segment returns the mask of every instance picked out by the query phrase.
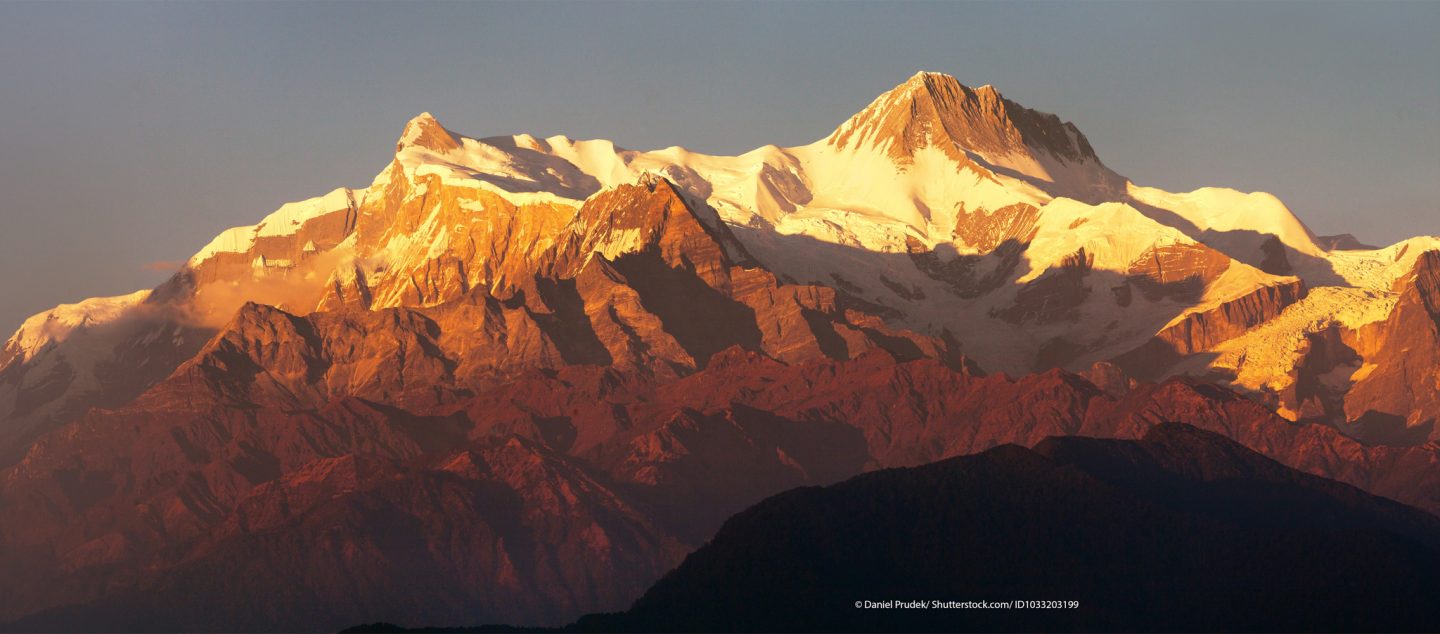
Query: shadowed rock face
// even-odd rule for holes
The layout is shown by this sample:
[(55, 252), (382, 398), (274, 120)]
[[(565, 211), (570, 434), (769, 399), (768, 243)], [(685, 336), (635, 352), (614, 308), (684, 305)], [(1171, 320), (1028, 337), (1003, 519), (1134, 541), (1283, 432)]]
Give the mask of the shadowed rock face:
[[(1139, 438), (1160, 421), (1183, 420), (1225, 434), (1289, 466), (1339, 479), (1430, 509), (1440, 509), (1434, 447), (1364, 447), (1328, 427), (1287, 423), (1262, 405), (1217, 388), (1180, 381), (1135, 385), (1113, 397), (1082, 378), (1059, 371), (1016, 379), (979, 375), (928, 359), (900, 362), (882, 350), (844, 361), (821, 357), (790, 364), (735, 346), (715, 355), (704, 368), (677, 379), (593, 365), (523, 373), (494, 384), (455, 382), (450, 390), (410, 390), (411, 378), (460, 364), (423, 322), (390, 317), (393, 330), (355, 342), (356, 359), (315, 365), (305, 351), (334, 349), (334, 342), (219, 347), (125, 408), (94, 413), (40, 442), (0, 483), (0, 611), (20, 629), (93, 629), (104, 623), (144, 623), (178, 629), (331, 629), (366, 621), (561, 623), (586, 612), (616, 610), (713, 533), (723, 518), (787, 487), (830, 483), (870, 469), (920, 465), (1009, 443), (1029, 445), (1056, 434)], [(272, 319), (254, 325), (276, 340), (307, 337), (307, 321), (264, 308)], [(316, 371), (315, 391), (297, 391), (288, 378)], [(339, 394), (362, 387), (371, 398)]]
[[(1058, 228), (1087, 231), (1125, 209), (1048, 208), (1040, 191), (1087, 197), (1118, 183), (1072, 125), (946, 77), (922, 74), (883, 97), (828, 139), (840, 147), (880, 143), (900, 174), (934, 164), (938, 147), (980, 188), (1018, 177), (1031, 201), (985, 208), (926, 204), (925, 218), (945, 218), (937, 246), (903, 230), (884, 253), (767, 230), (815, 199), (798, 160), (777, 147), (754, 173), (767, 214), (752, 226), (726, 224), (705, 198), (723, 190), (701, 164), (666, 164), (630, 185), (599, 181), (662, 155), (522, 136), (479, 140), (454, 135), (426, 114), (407, 124), (392, 165), (364, 191), (341, 190), (307, 203), (311, 211), (226, 234), (140, 304), (154, 319), (86, 325), (101, 341), (99, 362), (70, 353), (83, 336), (35, 352), (10, 345), (0, 352), (0, 414), (30, 424), (21, 435), (0, 429), (0, 620), (17, 629), (323, 630), (369, 620), (560, 624), (588, 611), (620, 609), (737, 511), (787, 488), (833, 483), (869, 470), (913, 466), (1066, 433), (1134, 439), (1163, 421), (1178, 420), (1221, 433), (1282, 463), (1431, 510), (1440, 509), (1440, 470), (1425, 426), (1435, 415), (1437, 255), (1425, 256), (1395, 290), (1402, 296), (1389, 319), (1357, 331), (1310, 333), (1289, 398), (1327, 416), (1359, 416), (1345, 432), (1398, 447), (1364, 446), (1328, 426), (1291, 424), (1257, 401), (1188, 379), (1145, 383), (1276, 317), (1306, 296), (1302, 282), (1246, 270), (1222, 239), (1209, 246), (1176, 235), (1105, 251), (1126, 227), (1078, 246), (1053, 247)], [(1024, 370), (1095, 365), (1085, 377), (1058, 371), (1019, 377), (985, 376), (959, 351), (995, 340), (1023, 343)], [(754, 255), (785, 256), (818, 259), (823, 283), (801, 283)], [(1316, 264), (1271, 238), (1263, 268), (1304, 271)], [(968, 319), (920, 324), (904, 310), (941, 300)], [(589, 174), (559, 154), (598, 150), (620, 161)], [(1375, 362), (1353, 375), (1354, 399), (1333, 379), (1340, 365)], [(67, 393), (91, 369), (103, 390)], [(1226, 301), (1196, 303), (1225, 278)], [(960, 333), (944, 324), (983, 324)]]
[(1290, 466), (1342, 480), (1430, 509), (1440, 508), (1434, 447), (1364, 447), (1328, 427), (1290, 424), (1260, 404), (1215, 387), (1175, 380), (1157, 385), (1107, 380), (1108, 393), (1077, 376), (1058, 371), (1018, 378), (979, 376), (942, 341), (888, 328), (876, 316), (848, 307), (831, 288), (780, 283), (663, 181), (620, 189), (590, 201), (560, 240), (539, 259), (548, 264), (504, 300), (479, 289), (433, 307), (321, 312), (303, 316), (251, 303), (175, 373), (123, 407), (95, 411), (41, 439), (0, 479), (0, 617), (21, 629), (88, 629), (125, 622), (182, 629), (325, 629), (371, 620), (560, 623), (586, 612), (618, 609), (713, 532), (726, 516), (788, 487), (830, 483), (870, 469), (918, 465), (1011, 443), (1032, 444), (1057, 433), (1136, 438), (1161, 421), (1180, 420), (1227, 435)]
[[(1439, 616), (1435, 607), (1440, 520), (1430, 515), (1283, 467), (1215, 434), (1180, 425), (1155, 426), (1138, 441), (1050, 438), (1030, 450), (1010, 445), (921, 467), (868, 474), (827, 488), (794, 490), (767, 500), (729, 520), (715, 537), (622, 614), (585, 617), (572, 631), (782, 631), (1297, 630), (1346, 631), (1354, 629), (1428, 630)], [(927, 602), (1041, 600), (1078, 601), (1073, 609), (940, 609)], [(855, 608), (855, 602), (918, 601), (931, 609)], [(1376, 607), (1404, 604), (1416, 608), (1382, 613)]]
[[(869, 460), (859, 433), (846, 425), (796, 422), (755, 411), (688, 410), (692, 396), (678, 395), (636, 421), (622, 409), (676, 379), (703, 370), (718, 356), (732, 367), (860, 357), (868, 351), (887, 359), (933, 358), (963, 368), (945, 341), (887, 328), (878, 318), (842, 307), (828, 287), (786, 285), (751, 260), (722, 224), (709, 225), (666, 181), (656, 181), (609, 191), (587, 203), (512, 295), (502, 300), (477, 287), (436, 307), (369, 309), (357, 308), (297, 315), (266, 305), (247, 303), (193, 358), (122, 408), (94, 411), (34, 444), (0, 483), (0, 571), (35, 570), (45, 581), (5, 591), (0, 619), (8, 620), (74, 602), (94, 603), (85, 630), (107, 622), (172, 623), (175, 628), (334, 628), (348, 623), (363, 605), (389, 613), (407, 604), (414, 619), (443, 603), (465, 618), (492, 613), (535, 622), (603, 607), (619, 608), (730, 512), (784, 487), (845, 477)], [(464, 589), (432, 605), (388, 580), (401, 570), (424, 571)], [(131, 591), (159, 598), (182, 592), (210, 592), (194, 609), (157, 617), (163, 604), (138, 600)], [(257, 610), (258, 595), (232, 592), (274, 585), (292, 588), (297, 604)], [(508, 465), (502, 474), (482, 468), (461, 473), (436, 466), (473, 455)], [(61, 611), (35, 616), (25, 628), (71, 624)], [(617, 417), (593, 427), (572, 420), (581, 410)], [(219, 583), (197, 580), (239, 566), (247, 572)], [(441, 555), (456, 538), (471, 544), (452, 561)], [(508, 452), (529, 451), (525, 460), (494, 455), (497, 438)], [(743, 478), (718, 477), (743, 467)]]
[(1288, 306), (1304, 297), (1306, 290), (1302, 281), (1294, 280), (1260, 288), (1251, 293), (1208, 310), (1192, 312), (1162, 330), (1151, 340), (1142, 346), (1116, 358), (1115, 362), (1131, 374), (1141, 377), (1156, 377), (1185, 356), (1203, 351), (1216, 344), (1237, 336), (1277, 316)]
[(1364, 250), (1377, 248), (1375, 246), (1363, 243), (1353, 235), (1349, 233), (1326, 236), (1320, 236), (1316, 238), (1317, 244), (1328, 250)]
[[(1354, 327), (1331, 321), (1299, 338), (1290, 383), (1266, 398), (1292, 418), (1332, 425), (1369, 444), (1404, 446), (1422, 445), (1435, 439), (1440, 409), (1435, 397), (1440, 380), (1434, 366), (1439, 361), (1440, 338), (1437, 334), (1436, 283), (1440, 252), (1431, 251), (1420, 254), (1408, 273), (1397, 278), (1389, 295), (1393, 300), (1387, 313), (1372, 317), (1374, 321)], [(1263, 303), (1236, 306), (1232, 313), (1243, 323), (1270, 313)], [(1182, 345), (1152, 343), (1144, 353), (1125, 357), (1125, 361), (1162, 358), (1165, 349), (1185, 350)], [(1133, 365), (1126, 369), (1144, 372)]]
[[(292, 402), (301, 407), (341, 395), (353, 395), (409, 407), (413, 399), (452, 400), (455, 391), (538, 368), (558, 368), (570, 363), (593, 363), (674, 375), (701, 369), (716, 352), (734, 345), (785, 360), (800, 360), (828, 354), (848, 359), (872, 347), (901, 346), (864, 325), (850, 323), (829, 287), (784, 284), (753, 261), (723, 225), (708, 226), (665, 180), (608, 191), (585, 203), (551, 248), (536, 257), (535, 274), (516, 283), (516, 289), (502, 300), (477, 287), (437, 307), (325, 312), (299, 316), (252, 303), (181, 373), (203, 371), (207, 379), (223, 381), (236, 377), (269, 394), (243, 397), (239, 402)], [(898, 340), (938, 357), (946, 344), (917, 335), (899, 334)], [(401, 365), (394, 365), (376, 346), (403, 350)], [(838, 348), (822, 351), (822, 340), (847, 337)], [(258, 388), (248, 383), (259, 374)]]
[[(1079, 321), (1078, 309), (1089, 296), (1092, 287), (1085, 280), (1091, 270), (1093, 259), (1082, 248), (1036, 279), (1026, 283), (1018, 292), (1012, 305), (994, 315), (1012, 323), (1036, 323), (1041, 324), (1064, 320)], [(1036, 365), (1059, 366), (1065, 363), (1048, 363), (1038, 360)]]
[[(1375, 441), (1384, 442), (1387, 435), (1415, 436), (1414, 430), (1431, 439), (1436, 438), (1435, 421), (1440, 418), (1440, 252), (1430, 251), (1419, 258), (1411, 275), (1398, 281), (1399, 301), (1388, 319), (1361, 332), (1362, 346), (1375, 352), (1365, 357), (1361, 373), (1345, 399), (1345, 412), (1349, 419), (1380, 428), (1370, 430)], [(1386, 417), (1395, 422), (1385, 425)]]
[[(1061, 367), (1075, 371), (1106, 360), (1147, 378), (1183, 370), (1198, 376), (1224, 376), (1224, 370), (1197, 364), (1224, 338), (1270, 320), (1304, 293), (1288, 280), (1245, 268), (1299, 276), (1312, 286), (1349, 283), (1279, 201), (1261, 194), (1131, 192), (1072, 124), (1007, 100), (993, 87), (970, 88), (942, 74), (920, 73), (881, 96), (823, 140), (798, 148), (763, 147), (739, 157), (707, 157), (678, 148), (638, 153), (606, 142), (517, 136), (470, 138), (449, 130), (427, 113), (406, 123), (390, 165), (365, 189), (344, 189), (284, 207), (258, 224), (225, 231), (145, 300), (146, 307), (169, 312), (154, 329), (105, 340), (97, 357), (125, 347), (125, 356), (98, 360), (59, 355), (13, 364), (0, 351), (0, 464), (15, 459), (34, 438), (95, 406), (117, 407), (168, 375), (248, 302), (275, 306), (291, 314), (434, 307), (463, 301), (499, 303), (502, 313), (546, 335), (508, 335), (539, 368), (578, 362), (642, 367), (655, 360), (658, 372), (684, 374), (731, 344), (792, 361), (816, 354), (849, 358), (887, 338), (876, 321), (842, 323), (845, 308), (964, 346), (990, 368), (1018, 373)], [(1344, 380), (1329, 383), (1326, 406), (1293, 402), (1293, 388), (1265, 396), (1295, 412), (1325, 411), (1324, 421), (1376, 442), (1390, 439), (1364, 430), (1393, 427), (1410, 403), (1396, 390), (1373, 390), (1353, 417), (1343, 404)], [(1205, 224), (1237, 209), (1260, 220), (1237, 228)], [(1110, 232), (1070, 245), (1061, 238), (1102, 226)], [(102, 374), (99, 390), (71, 389), (94, 371)], [(1360, 247), (1336, 236), (1335, 248)], [(1406, 431), (1400, 445), (1425, 436)]]

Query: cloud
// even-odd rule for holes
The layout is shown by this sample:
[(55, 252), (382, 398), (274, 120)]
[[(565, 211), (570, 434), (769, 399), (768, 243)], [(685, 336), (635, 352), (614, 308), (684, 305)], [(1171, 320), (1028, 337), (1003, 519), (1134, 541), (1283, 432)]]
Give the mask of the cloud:
[(187, 308), (189, 323), (209, 328), (221, 327), (230, 321), (243, 304), (250, 302), (270, 305), (295, 314), (303, 315), (313, 311), (329, 288), (326, 283), (340, 266), (354, 266), (352, 253), (346, 250), (325, 252), (312, 257), (285, 271), (264, 271), (256, 275), (252, 270), (232, 271), (222, 279), (200, 284)]
[(185, 263), (185, 261), (177, 260), (161, 260), (144, 263), (140, 267), (148, 271), (168, 273), (179, 270)]

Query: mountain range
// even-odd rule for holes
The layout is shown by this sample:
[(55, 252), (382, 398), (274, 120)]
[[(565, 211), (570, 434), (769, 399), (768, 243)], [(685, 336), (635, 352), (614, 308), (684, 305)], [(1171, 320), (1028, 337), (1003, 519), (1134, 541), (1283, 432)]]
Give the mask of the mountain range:
[(561, 136), (463, 137), (425, 113), (405, 124), (393, 157), (369, 185), (286, 205), (252, 225), (224, 230), (159, 288), (57, 307), (28, 319), (0, 350), (0, 617), (21, 629), (327, 630), (363, 622), (564, 624), (585, 613), (622, 610), (736, 513), (786, 488), (834, 483), (867, 471), (919, 465), (1054, 436), (1137, 437), (1174, 420), (1221, 434), (1280, 463), (1433, 512), (1439, 511), (1440, 237), (1423, 236), (1375, 249), (1346, 236), (1317, 237), (1274, 195), (1210, 188), (1179, 194), (1137, 185), (1106, 167), (1077, 126), (941, 74), (918, 73), (812, 144), (721, 158), (674, 147), (645, 153)]

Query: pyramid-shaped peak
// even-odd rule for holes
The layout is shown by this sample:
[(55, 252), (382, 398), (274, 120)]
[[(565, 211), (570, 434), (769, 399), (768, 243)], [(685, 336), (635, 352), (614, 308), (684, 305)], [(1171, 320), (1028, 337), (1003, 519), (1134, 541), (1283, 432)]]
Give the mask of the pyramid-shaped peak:
[(409, 147), (421, 148), (443, 153), (460, 148), (460, 144), (455, 136), (443, 127), (435, 116), (428, 112), (423, 112), (407, 122), (396, 148), (397, 153)]
[(878, 97), (868, 106), (848, 120), (825, 140), (838, 149), (870, 145), (884, 150), (901, 163), (908, 161), (918, 149), (933, 145), (958, 157), (965, 152), (972, 152), (988, 158), (1045, 153), (1068, 162), (1098, 161), (1085, 137), (1072, 125), (1051, 114), (1031, 110), (1005, 98), (991, 84), (972, 89), (948, 74), (922, 71)]
[(919, 71), (913, 75), (904, 83), (896, 88), (923, 86), (937, 86), (954, 87), (960, 89), (974, 91), (984, 90), (990, 92), (995, 92), (994, 88), (989, 84), (973, 88), (962, 83), (954, 76), (944, 73), (929, 71)]
[(910, 77), (904, 85), (920, 85), (928, 82), (947, 81), (959, 81), (947, 74), (929, 71), (919, 71)]
[(942, 73), (922, 70), (875, 100), (894, 104), (908, 98), (920, 98), (943, 101), (942, 106), (960, 105), (966, 100), (974, 100), (989, 103), (1002, 102), (1003, 98), (997, 89), (988, 84), (973, 88), (959, 81), (956, 77)]

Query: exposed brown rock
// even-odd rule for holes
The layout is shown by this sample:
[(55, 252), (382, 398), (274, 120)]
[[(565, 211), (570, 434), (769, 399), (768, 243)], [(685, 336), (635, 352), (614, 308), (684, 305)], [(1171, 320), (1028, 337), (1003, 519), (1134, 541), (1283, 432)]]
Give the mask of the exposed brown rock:
[[(932, 250), (913, 238), (908, 238), (907, 243), (908, 256), (916, 269), (930, 278), (945, 284), (951, 292), (960, 297), (969, 299), (987, 294), (1003, 286), (1016, 271), (1028, 245), (1011, 240), (1005, 241), (987, 255), (956, 254), (948, 245), (944, 245), (948, 252), (943, 254), (939, 249)], [(994, 258), (994, 263), (988, 263), (981, 274), (976, 274), (985, 258)]]
[(1420, 255), (1411, 274), (1396, 282), (1401, 297), (1389, 318), (1362, 331), (1364, 364), (1345, 399), (1344, 409), (1348, 420), (1359, 422), (1361, 436), (1379, 442), (1387, 441), (1414, 442), (1417, 436), (1436, 439), (1435, 421), (1440, 417), (1440, 251), (1431, 251)]
[(838, 148), (865, 142), (886, 143), (893, 158), (902, 163), (908, 162), (916, 151), (930, 145), (940, 148), (962, 165), (972, 164), (963, 150), (1002, 154), (1021, 148), (1032, 148), (1070, 161), (1097, 160), (1087, 140), (1073, 125), (1061, 122), (1056, 116), (1027, 109), (1004, 98), (990, 85), (971, 90), (950, 76), (934, 73), (920, 73), (882, 97), (835, 131), (827, 141)]
[(1039, 218), (1039, 210), (1034, 206), (1022, 203), (1017, 203), (991, 211), (980, 210), (968, 211), (962, 208), (957, 214), (953, 238), (983, 253), (990, 253), (1003, 244), (1010, 243), (1029, 244), (1034, 238), (1038, 230), (1036, 224)]
[(1232, 261), (1223, 254), (1202, 244), (1192, 244), (1177, 244), (1153, 247), (1130, 265), (1127, 273), (1129, 282), (1135, 286), (1148, 298), (1153, 300), (1169, 298), (1185, 301), (1197, 301), (1207, 285), (1216, 279), (1228, 269)]
[[(300, 318), (257, 306), (195, 362), (122, 410), (96, 412), (37, 443), (23, 462), (0, 476), (0, 569), (31, 573), (0, 575), (0, 613), (10, 618), (68, 602), (91, 603), (105, 593), (143, 606), (190, 597), (180, 622), (192, 627), (233, 619), (275, 619), (239, 579), (213, 571), (271, 570), (273, 588), (311, 588), (284, 611), (289, 622), (319, 628), (342, 622), (415, 619), (411, 592), (446, 586), (432, 608), (447, 614), (471, 605), (466, 622), (565, 620), (585, 611), (611, 609), (678, 560), (677, 544), (692, 546), (707, 537), (722, 517), (787, 486), (827, 483), (870, 468), (921, 464), (1010, 442), (1029, 444), (1054, 434), (1135, 437), (1161, 421), (1181, 420), (1228, 435), (1282, 462), (1436, 510), (1435, 447), (1367, 448), (1326, 426), (1289, 424), (1262, 405), (1218, 388), (1174, 380), (1158, 386), (1132, 383), (1117, 397), (1076, 376), (1057, 371), (1021, 378), (985, 377), (929, 359), (896, 362), (897, 354), (875, 351), (844, 361), (821, 357), (788, 365), (738, 345), (716, 353), (705, 368), (678, 379), (610, 367), (568, 365), (487, 385), (464, 381), (447, 329), (431, 330), (424, 311), (386, 310), (366, 319), (320, 314)], [(427, 553), (414, 563), (429, 581), (397, 587), (399, 552)], [(522, 312), (477, 301), (462, 322)], [(846, 326), (875, 342), (891, 337), (849, 317)], [(371, 396), (331, 395), (353, 388)], [(312, 389), (295, 377), (318, 376)]]
[(1258, 268), (1268, 273), (1276, 275), (1294, 275), (1294, 269), (1287, 255), (1286, 245), (1277, 237), (1271, 236), (1261, 244), (1261, 250), (1265, 258), (1260, 262)]
[(574, 206), (542, 203), (516, 205), (500, 195), (481, 188), (446, 186), (438, 176), (422, 176), (412, 183), (396, 163), (390, 170), (390, 181), (382, 195), (368, 198), (359, 210), (355, 248), (358, 254), (372, 254), (388, 248), (402, 249), (390, 258), (399, 268), (388, 270), (349, 269), (329, 282), (333, 290), (319, 303), (322, 308), (331, 308), (369, 296), (371, 307), (420, 306), (435, 305), (461, 296), (477, 287), (505, 299), (534, 271), (539, 257), (553, 245), (555, 238), (576, 213)]
[(460, 148), (459, 142), (439, 122), (434, 116), (427, 112), (419, 115), (407, 123), (396, 148), (397, 153), (410, 146), (418, 147), (442, 153)]
[(1263, 287), (1242, 297), (1221, 304), (1209, 310), (1191, 312), (1163, 330), (1141, 347), (1117, 357), (1114, 361), (1128, 373), (1138, 377), (1155, 377), (1181, 358), (1203, 351), (1219, 343), (1240, 335), (1250, 329), (1275, 317), (1287, 306), (1304, 297), (1306, 291), (1303, 282), (1296, 280)]
[[(261, 238), (246, 254), (218, 254), (178, 275), (155, 295), (166, 306), (214, 296), (242, 280), (284, 288), (284, 300), (236, 305), (213, 338), (169, 361), (145, 343), (177, 332), (163, 327), (127, 339), (115, 362), (158, 359), (100, 409), (77, 408), (0, 473), (0, 623), (28, 615), (44, 626), (81, 613), (117, 630), (164, 613), (175, 628), (334, 628), (364, 621), (561, 623), (583, 612), (619, 609), (732, 513), (790, 487), (829, 483), (875, 468), (913, 465), (1058, 434), (1136, 437), (1162, 421), (1181, 421), (1225, 434), (1286, 464), (1439, 511), (1437, 445), (1406, 436), (1405, 447), (1367, 447), (1328, 426), (1290, 423), (1257, 401), (1196, 381), (1138, 382), (1271, 319), (1306, 292), (1298, 281), (1277, 284), (1177, 320), (1144, 346), (1078, 376), (1057, 371), (1021, 377), (985, 376), (962, 357), (954, 336), (925, 336), (885, 321), (895, 314), (838, 273), (832, 286), (789, 283), (756, 262), (711, 208), (662, 177), (589, 195), (584, 204), (519, 199), (407, 172), (397, 159), (374, 194), (306, 222), (291, 236)], [(1439, 414), (1440, 252), (1422, 256), (1391, 319), (1359, 333), (1334, 331), (1311, 336), (1290, 400), (1306, 419), (1359, 414), (1361, 432), (1375, 431), (1366, 416), (1414, 416), (1401, 430), (1418, 429)], [(942, 76), (919, 75), (832, 135), (832, 144), (881, 143), (901, 165), (932, 144), (983, 176), (990, 174), (970, 153), (1023, 151), (1047, 160), (1099, 163), (1086, 139), (1068, 123)], [(952, 238), (981, 253), (962, 255), (910, 241), (909, 262), (961, 298), (977, 298), (1014, 282), (1039, 217), (1037, 208), (1019, 203), (992, 211), (960, 211)], [(1196, 301), (1232, 260), (1201, 244), (1152, 248), (1110, 289), (1117, 303)], [(1014, 302), (992, 313), (1010, 324), (1041, 325), (1072, 319), (1093, 291), (1093, 258), (1082, 249), (1016, 291)], [(427, 115), (410, 122), (396, 151), (453, 152), (461, 142)], [(1034, 363), (1043, 367), (1072, 364), (1091, 349), (1045, 332)], [(781, 210), (810, 194), (766, 164), (762, 203)], [(1360, 358), (1376, 365), (1341, 403), (1320, 378)], [(881, 282), (903, 300), (923, 300), (924, 290), (881, 276)], [(20, 376), (10, 350), (0, 357), (0, 383)], [(1289, 267), (1282, 249), (1266, 267)], [(22, 397), (44, 401), (50, 384)]]
[[(1011, 323), (1036, 323), (1041, 324), (1064, 320), (1079, 321), (1078, 307), (1089, 297), (1091, 290), (1085, 281), (1093, 265), (1093, 256), (1086, 253), (1083, 248), (1077, 252), (1066, 257), (1059, 265), (1048, 270), (1040, 276), (1022, 285), (1011, 305), (994, 314), (1000, 318)], [(1061, 364), (1037, 363), (1037, 367), (1054, 367)]]

